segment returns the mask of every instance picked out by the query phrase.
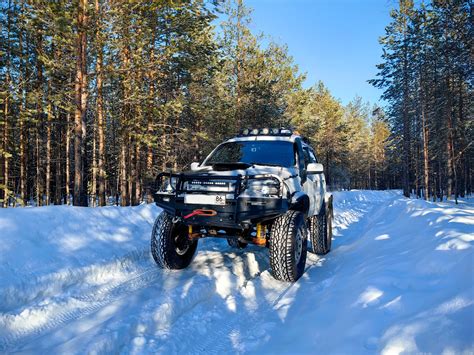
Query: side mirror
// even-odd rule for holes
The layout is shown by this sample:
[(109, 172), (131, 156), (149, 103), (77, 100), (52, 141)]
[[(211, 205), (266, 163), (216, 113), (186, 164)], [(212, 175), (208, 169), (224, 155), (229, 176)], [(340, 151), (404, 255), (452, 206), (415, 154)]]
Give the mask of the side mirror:
[(310, 174), (319, 174), (324, 172), (324, 169), (322, 164), (318, 163), (309, 163), (307, 166), (307, 173)]
[(193, 162), (190, 167), (191, 169), (191, 171), (195, 171), (198, 170), (200, 163), (198, 162)]

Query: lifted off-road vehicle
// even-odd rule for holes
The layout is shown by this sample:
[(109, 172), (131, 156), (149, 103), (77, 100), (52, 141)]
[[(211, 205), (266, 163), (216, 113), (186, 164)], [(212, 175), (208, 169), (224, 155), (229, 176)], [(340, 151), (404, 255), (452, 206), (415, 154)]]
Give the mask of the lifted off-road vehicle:
[(327, 193), (323, 166), (319, 164), (312, 148), (298, 135), (287, 129), (265, 129), (245, 129), (236, 137), (226, 141), (215, 148), (203, 162), (191, 164), (191, 171), (180, 173), (162, 173), (158, 175), (155, 202), (164, 210), (155, 221), (151, 238), (151, 251), (154, 259), (159, 266), (170, 269), (182, 269), (189, 265), (196, 251), (198, 240), (205, 237), (215, 237), (226, 238), (230, 247), (243, 248), (250, 243), (269, 248), (271, 271), (276, 279), (290, 282), (295, 281), (303, 274), (306, 261), (308, 237), (311, 241), (313, 250), (316, 254), (327, 254), (331, 248), (332, 228), (332, 195)]

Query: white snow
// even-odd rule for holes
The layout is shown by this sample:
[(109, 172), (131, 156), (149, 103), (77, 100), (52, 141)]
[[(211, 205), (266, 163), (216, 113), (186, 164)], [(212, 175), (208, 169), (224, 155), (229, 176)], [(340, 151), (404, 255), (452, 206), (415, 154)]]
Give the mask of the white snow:
[(461, 353), (472, 354), (474, 350), (474, 202), (469, 199), (461, 200), (460, 205), (404, 199), (398, 192), (351, 191), (335, 193), (335, 235), (332, 252), (321, 258), (309, 252), (306, 272), (296, 284), (286, 284), (274, 280), (269, 271), (268, 250), (254, 246), (236, 251), (229, 248), (225, 240), (201, 239), (197, 255), (189, 268), (181, 271), (164, 271), (157, 268), (148, 252), (152, 223), (161, 210), (153, 205), (124, 208), (117, 207), (95, 208), (51, 207), (12, 209), (0, 209), (0, 352), (50, 353), (230, 353), (239, 352), (262, 353)]

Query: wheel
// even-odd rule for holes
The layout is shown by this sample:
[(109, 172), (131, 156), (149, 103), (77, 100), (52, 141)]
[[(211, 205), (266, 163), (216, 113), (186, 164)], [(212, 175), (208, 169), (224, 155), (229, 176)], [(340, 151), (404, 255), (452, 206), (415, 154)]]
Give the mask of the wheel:
[(332, 239), (332, 206), (330, 203), (328, 206), (324, 205), (319, 215), (309, 218), (310, 231), (310, 235), (313, 251), (315, 254), (324, 255), (328, 253), (331, 249)]
[(247, 247), (248, 243), (243, 242), (239, 240), (236, 238), (227, 238), (228, 245), (233, 248), (243, 249)]
[(154, 259), (158, 266), (168, 269), (182, 269), (187, 267), (190, 263), (195, 253), (197, 246), (197, 240), (191, 241), (188, 237), (188, 230), (186, 225), (179, 222), (173, 223), (171, 216), (165, 212), (162, 212), (156, 219), (153, 227), (151, 239), (151, 252)]
[(306, 261), (307, 247), (307, 229), (304, 214), (298, 211), (289, 211), (279, 217), (274, 222), (270, 234), (269, 252), (270, 254), (270, 264), (273, 276), (278, 280), (289, 282), (293, 282), (299, 279), (304, 271)]

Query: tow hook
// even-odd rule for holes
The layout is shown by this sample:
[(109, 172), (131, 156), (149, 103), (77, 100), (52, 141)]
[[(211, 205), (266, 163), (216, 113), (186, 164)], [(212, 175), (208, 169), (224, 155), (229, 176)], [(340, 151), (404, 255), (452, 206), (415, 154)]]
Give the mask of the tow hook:
[(183, 219), (187, 219), (192, 217), (198, 215), (198, 216), (209, 217), (217, 215), (217, 211), (208, 209), (197, 209), (195, 210), (189, 214), (183, 217)]

